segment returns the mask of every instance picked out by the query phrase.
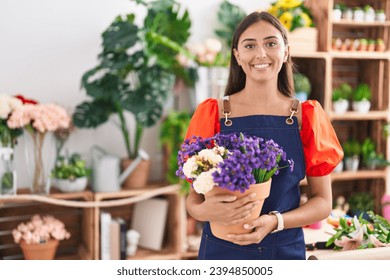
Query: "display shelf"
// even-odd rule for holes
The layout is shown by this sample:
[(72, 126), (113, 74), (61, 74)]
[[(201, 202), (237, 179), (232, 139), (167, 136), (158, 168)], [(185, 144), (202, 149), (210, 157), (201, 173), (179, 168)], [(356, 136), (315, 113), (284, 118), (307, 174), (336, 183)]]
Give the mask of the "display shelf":
[(181, 217), (181, 212), (183, 208), (183, 199), (179, 192), (179, 185), (162, 186), (158, 185), (153, 185), (143, 189), (125, 190), (119, 192), (107, 193), (96, 193), (93, 200), (99, 204), (94, 209), (94, 245), (95, 259), (100, 259), (100, 213), (103, 211), (109, 212), (113, 217), (120, 217), (125, 219), (128, 228), (130, 228), (134, 204), (152, 197), (163, 197), (167, 199), (169, 203), (165, 236), (162, 250), (158, 251), (150, 250), (139, 247), (135, 256), (130, 257), (127, 259), (175, 259), (180, 258), (181, 250), (184, 238), (181, 229), (184, 222)]
[(341, 26), (356, 27), (360, 27), (364, 26), (369, 27), (389, 27), (390, 25), (390, 21), (380, 22), (376, 21), (372, 22), (362, 22), (351, 20), (341, 19), (340, 21), (336, 21), (332, 22), (333, 26)]
[[(90, 203), (93, 197), (92, 192), (68, 193), (58, 193), (44, 196), (30, 194), (28, 190), (23, 189), (18, 191), (18, 195), (6, 196), (0, 196), (0, 256), (4, 259), (24, 259), (19, 245), (13, 242), (12, 231), (19, 223), (29, 220), (33, 214), (48, 215), (52, 215), (62, 221), (71, 235), (70, 239), (61, 241), (56, 254), (56, 259), (93, 259), (94, 254), (93, 249), (93, 237), (92, 224), (93, 212), (91, 208), (78, 206)], [(71, 205), (74, 203), (78, 205)]]
[(390, 121), (390, 115), (388, 111), (369, 111), (368, 113), (364, 114), (356, 112), (350, 111), (347, 112), (342, 114), (338, 114), (333, 112), (329, 112), (328, 115), (331, 121), (332, 120), (339, 120), (350, 121), (369, 120), (385, 120)]

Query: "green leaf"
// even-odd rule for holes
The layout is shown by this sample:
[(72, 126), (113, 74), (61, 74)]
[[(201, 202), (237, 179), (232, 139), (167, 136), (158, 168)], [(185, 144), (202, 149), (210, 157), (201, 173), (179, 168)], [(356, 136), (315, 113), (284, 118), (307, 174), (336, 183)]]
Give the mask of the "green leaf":
[(133, 22), (135, 16), (131, 14), (123, 18), (120, 16), (118, 16), (102, 35), (103, 41), (103, 48), (105, 53), (110, 52), (118, 53), (119, 52), (124, 52), (135, 45), (138, 39), (138, 28)]
[(84, 102), (80, 104), (76, 107), (75, 111), (72, 117), (74, 123), (76, 127), (85, 128), (95, 128), (100, 125), (106, 122), (113, 111), (113, 108), (110, 104), (103, 101), (96, 100), (91, 102)]

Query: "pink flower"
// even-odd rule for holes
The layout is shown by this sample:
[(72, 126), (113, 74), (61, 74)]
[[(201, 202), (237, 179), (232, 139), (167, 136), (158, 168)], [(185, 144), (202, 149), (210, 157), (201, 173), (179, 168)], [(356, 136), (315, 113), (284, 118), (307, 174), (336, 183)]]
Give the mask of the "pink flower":
[(21, 239), (22, 240), (29, 244), (38, 244), (53, 239), (60, 240), (69, 239), (71, 235), (65, 228), (63, 223), (57, 219), (51, 216), (46, 216), (42, 217), (38, 215), (34, 215), (29, 222), (19, 224), (12, 232), (13, 237), (15, 243), (20, 243)]
[(363, 242), (364, 232), (367, 230), (361, 226), (356, 216), (355, 216), (353, 220), (356, 230), (349, 234), (350, 238), (346, 236), (342, 236), (341, 240), (336, 240), (334, 241), (335, 245), (336, 245), (343, 248), (342, 250), (344, 251), (357, 249), (362, 243)]
[(376, 247), (389, 247), (390, 245), (390, 243), (383, 243), (376, 238), (375, 236), (371, 234), (372, 235), (369, 235), (370, 242)]
[(70, 124), (71, 120), (69, 115), (65, 109), (55, 104), (39, 104), (35, 105), (27, 104), (23, 106), (15, 109), (12, 113), (7, 122), (7, 125), (11, 128), (22, 128), (28, 125), (30, 125), (35, 129), (41, 133), (45, 133), (47, 131), (54, 131), (60, 129), (68, 128)]

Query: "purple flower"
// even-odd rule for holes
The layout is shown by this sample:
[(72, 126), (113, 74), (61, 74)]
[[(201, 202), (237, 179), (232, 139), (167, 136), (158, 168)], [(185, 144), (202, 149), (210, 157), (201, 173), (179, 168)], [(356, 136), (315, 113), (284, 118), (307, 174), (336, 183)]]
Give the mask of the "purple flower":
[[(267, 140), (262, 138), (241, 133), (221, 134), (219, 133), (214, 136), (209, 138), (196, 137), (194, 136), (186, 140), (183, 144), (178, 154), (178, 162), (179, 166), (176, 173), (179, 177), (189, 180), (193, 183), (198, 179), (195, 177), (214, 168), (212, 175), (213, 180), (216, 186), (234, 191), (238, 190), (244, 192), (251, 184), (264, 182), (269, 180), (273, 175), (277, 175), (280, 169), (290, 166), (292, 172), (294, 165), (294, 161), (290, 159), (286, 161), (286, 154), (283, 149), (271, 139)], [(217, 162), (205, 162), (198, 154), (205, 149), (212, 149), (215, 147), (222, 147), (226, 149), (224, 154), (222, 154), (223, 161)], [(192, 156), (190, 167), (187, 163), (186, 170), (187, 174), (194, 170), (192, 178), (188, 178), (184, 175), (183, 166), (186, 162)], [(278, 166), (281, 161), (287, 162), (284, 166)]]

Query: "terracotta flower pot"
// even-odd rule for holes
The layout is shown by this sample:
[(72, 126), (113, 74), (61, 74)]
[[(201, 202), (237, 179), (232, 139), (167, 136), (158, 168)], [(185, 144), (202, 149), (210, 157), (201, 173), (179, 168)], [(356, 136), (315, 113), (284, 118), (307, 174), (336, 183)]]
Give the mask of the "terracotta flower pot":
[(247, 222), (251, 221), (259, 217), (261, 211), (263, 206), (264, 201), (269, 195), (271, 186), (272, 178), (266, 182), (257, 184), (250, 185), (250, 188), (243, 193), (239, 191), (231, 191), (221, 188), (215, 187), (210, 191), (205, 194), (205, 199), (211, 196), (225, 194), (234, 195), (240, 198), (254, 192), (257, 194), (257, 198), (260, 202), (257, 207), (248, 218), (244, 221), (238, 224), (228, 226), (217, 223), (210, 222), (211, 232), (212, 230), (213, 235), (221, 239), (226, 239), (227, 234), (241, 234), (250, 233), (253, 229), (244, 229), (243, 225)]
[(23, 253), (25, 260), (53, 260), (55, 256), (57, 248), (59, 244), (58, 240), (51, 239), (48, 242), (40, 244), (27, 244), (23, 239), (20, 243), (20, 246), (23, 252)]
[[(142, 160), (136, 167), (133, 171), (125, 180), (122, 185), (123, 190), (124, 189), (137, 189), (145, 187), (147, 184), (150, 171), (150, 167), (151, 163), (150, 160)], [(133, 160), (129, 159), (122, 159), (121, 164), (121, 169), (124, 170), (131, 164)]]

